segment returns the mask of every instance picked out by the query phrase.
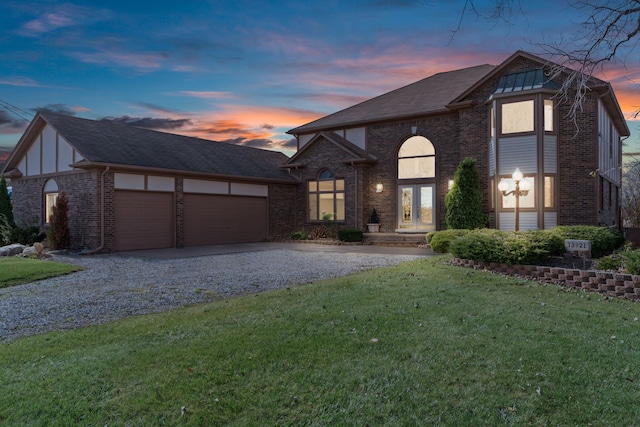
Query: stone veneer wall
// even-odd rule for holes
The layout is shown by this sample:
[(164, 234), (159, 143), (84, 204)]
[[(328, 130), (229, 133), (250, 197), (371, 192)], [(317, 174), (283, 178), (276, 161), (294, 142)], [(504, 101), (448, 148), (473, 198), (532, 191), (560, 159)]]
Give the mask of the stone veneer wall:
[(621, 297), (635, 301), (640, 300), (640, 276), (620, 273), (601, 271), (558, 268), (543, 266), (521, 265), (512, 265), (497, 263), (488, 263), (463, 259), (455, 258), (451, 261), (453, 265), (482, 270), (487, 270), (498, 273), (534, 279), (539, 281), (563, 286), (574, 289), (581, 289), (610, 296)]

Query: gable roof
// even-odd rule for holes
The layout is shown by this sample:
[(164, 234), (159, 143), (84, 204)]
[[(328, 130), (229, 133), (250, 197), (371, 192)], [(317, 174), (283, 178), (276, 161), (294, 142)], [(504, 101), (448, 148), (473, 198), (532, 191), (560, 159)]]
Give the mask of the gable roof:
[(306, 154), (309, 149), (324, 139), (340, 148), (345, 153), (345, 157), (341, 162), (351, 164), (374, 163), (378, 160), (376, 157), (369, 154), (364, 150), (334, 132), (328, 131), (322, 131), (317, 134), (288, 160), (282, 167), (285, 168), (301, 168), (306, 165), (300, 161)]
[[(630, 132), (623, 113), (615, 96), (612, 86), (607, 82), (593, 76), (589, 76), (588, 83), (590, 89), (599, 93), (604, 104), (611, 115), (612, 120), (615, 124), (621, 136), (629, 136)], [(476, 82), (452, 101), (451, 105), (463, 102), (466, 97), (484, 84), (490, 79), (503, 72), (506, 67), (518, 58), (524, 58), (533, 62), (537, 62), (540, 67), (559, 65), (524, 51), (519, 50), (513, 54), (499, 65), (492, 71)], [(548, 81), (542, 83), (543, 87), (551, 89), (560, 89), (556, 83)], [(501, 78), (497, 90), (499, 90), (502, 84), (508, 83)], [(570, 73), (575, 70), (567, 68), (566, 72)], [(542, 76), (538, 77), (544, 81)]]
[(447, 106), (462, 93), (493, 70), (496, 66), (488, 65), (480, 65), (459, 70), (439, 73), (416, 82), (355, 105), (288, 131), (287, 133), (294, 134), (308, 133), (322, 129), (327, 129), (352, 126), (389, 119), (407, 118), (431, 113), (448, 112)]
[(102, 121), (97, 121), (70, 116), (42, 112), (37, 114), (7, 162), (5, 169), (15, 168), (29, 147), (23, 147), (48, 123), (85, 159), (73, 165), (78, 168), (94, 165), (113, 165), (137, 168), (161, 169), (172, 171), (191, 172), (223, 176), (252, 178), (265, 180), (296, 181), (279, 167), (289, 159), (284, 153), (161, 132), (120, 124)]

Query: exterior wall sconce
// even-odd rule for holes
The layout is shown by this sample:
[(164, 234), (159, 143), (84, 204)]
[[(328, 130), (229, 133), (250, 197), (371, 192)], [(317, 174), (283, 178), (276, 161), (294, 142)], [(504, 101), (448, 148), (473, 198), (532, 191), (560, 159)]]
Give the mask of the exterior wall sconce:
[(515, 189), (508, 192), (509, 184), (503, 177), (498, 185), (498, 189), (505, 197), (511, 195), (515, 196), (515, 231), (519, 231), (519, 201), (520, 197), (527, 196), (532, 184), (528, 180), (523, 178), (523, 174), (518, 167), (512, 174), (512, 178), (515, 183)]
[(454, 179), (451, 179), (451, 177), (448, 181), (448, 190), (451, 190), (453, 188), (454, 184)]
[(376, 186), (376, 193), (380, 193), (383, 192), (383, 184), (381, 183), (377, 183)]

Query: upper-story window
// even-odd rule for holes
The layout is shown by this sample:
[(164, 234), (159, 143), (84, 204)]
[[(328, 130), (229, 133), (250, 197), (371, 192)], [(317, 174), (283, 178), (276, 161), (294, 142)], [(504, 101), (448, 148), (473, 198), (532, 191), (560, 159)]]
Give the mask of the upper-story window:
[(425, 178), (431, 178), (435, 177), (435, 150), (432, 143), (426, 138), (421, 136), (413, 136), (405, 141), (400, 148), (398, 155), (398, 179)]
[[(540, 92), (546, 92), (551, 93), (558, 90), (559, 86), (547, 77), (543, 69), (539, 68), (517, 72), (501, 76), (493, 95), (503, 100), (497, 113), (500, 117), (499, 133), (503, 134), (532, 133), (539, 129), (544, 129), (545, 132), (555, 132), (554, 103), (553, 98), (545, 98), (546, 94), (541, 97)], [(508, 100), (504, 98), (518, 95), (517, 100)]]
[(544, 99), (544, 126), (545, 132), (554, 132), (554, 101), (551, 99)]
[(507, 134), (527, 132), (534, 132), (534, 100), (524, 100), (526, 101), (521, 101), (505, 103), (502, 104), (502, 134)]
[(333, 173), (329, 170), (322, 170), (318, 175), (316, 180), (308, 181), (308, 188), (309, 221), (331, 220), (340, 221), (345, 220), (345, 183), (344, 179), (336, 179)]

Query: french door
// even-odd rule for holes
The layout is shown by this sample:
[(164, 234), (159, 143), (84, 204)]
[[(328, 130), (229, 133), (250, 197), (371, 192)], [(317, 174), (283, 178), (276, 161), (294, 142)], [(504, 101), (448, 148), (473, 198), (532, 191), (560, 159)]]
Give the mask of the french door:
[(412, 232), (423, 232), (435, 230), (435, 184), (401, 185), (398, 188), (398, 226), (397, 231)]

